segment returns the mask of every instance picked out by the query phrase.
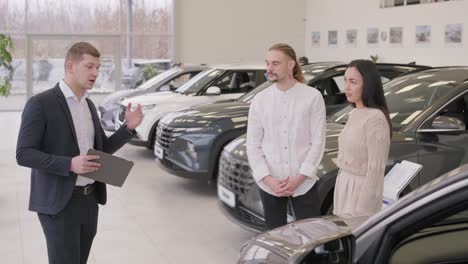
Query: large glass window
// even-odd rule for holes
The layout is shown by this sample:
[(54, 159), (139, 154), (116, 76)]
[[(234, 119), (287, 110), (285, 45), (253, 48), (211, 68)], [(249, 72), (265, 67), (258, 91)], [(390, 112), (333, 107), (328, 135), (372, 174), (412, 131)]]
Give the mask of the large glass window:
[[(54, 85), (63, 75), (63, 62), (66, 51), (72, 43), (80, 41), (89, 41), (98, 48), (101, 53), (102, 64), (99, 78), (96, 82), (94, 92), (109, 92), (123, 88), (120, 81), (123, 72), (127, 71), (129, 66), (134, 67), (133, 63), (151, 59), (172, 59), (174, 30), (173, 21), (174, 10), (173, 5), (174, 0), (88, 0), (84, 1), (54, 0), (0, 0), (0, 33), (10, 34), (13, 40), (13, 65), (15, 69), (9, 101), (14, 96), (23, 97), (23, 101), (32, 95)], [(128, 63), (128, 54), (132, 59), (132, 64)], [(127, 41), (131, 42), (130, 50)], [(119, 61), (122, 65), (115, 65)], [(28, 60), (31, 65), (28, 69)]]

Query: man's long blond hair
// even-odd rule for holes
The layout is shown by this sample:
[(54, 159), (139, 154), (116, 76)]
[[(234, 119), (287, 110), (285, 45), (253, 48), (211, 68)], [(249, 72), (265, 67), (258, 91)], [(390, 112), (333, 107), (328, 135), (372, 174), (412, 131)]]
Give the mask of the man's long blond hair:
[(301, 67), (298, 62), (296, 54), (293, 48), (287, 44), (281, 43), (279, 43), (274, 45), (269, 48), (269, 51), (276, 50), (280, 51), (282, 52), (293, 60), (294, 60), (295, 64), (295, 65), (293, 69), (293, 76), (298, 82), (303, 83), (305, 82)]

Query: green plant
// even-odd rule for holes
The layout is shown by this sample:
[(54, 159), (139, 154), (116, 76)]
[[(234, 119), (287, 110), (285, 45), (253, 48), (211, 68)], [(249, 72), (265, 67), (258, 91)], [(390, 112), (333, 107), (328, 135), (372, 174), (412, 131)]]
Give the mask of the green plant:
[(141, 67), (143, 67), (143, 76), (145, 81), (150, 79), (160, 73), (161, 72), (151, 66), (150, 64), (147, 64)]
[(370, 55), (370, 57), (372, 61), (372, 62), (376, 63), (379, 59), (379, 57), (376, 53), (376, 55)]
[(12, 47), (12, 43), (11, 36), (4, 34), (0, 34), (0, 72), (2, 68), (6, 69), (6, 73), (4, 76), (0, 76), (0, 95), (4, 96), (8, 96), (10, 91), (11, 85), (11, 81), (13, 77), (14, 69), (12, 65), (12, 56), (10, 50)]

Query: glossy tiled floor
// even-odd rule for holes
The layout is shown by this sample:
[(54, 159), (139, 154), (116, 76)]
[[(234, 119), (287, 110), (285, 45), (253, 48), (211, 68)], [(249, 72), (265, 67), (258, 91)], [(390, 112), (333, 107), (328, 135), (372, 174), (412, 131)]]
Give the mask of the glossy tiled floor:
[[(230, 222), (222, 215), (218, 207), (215, 188), (202, 182), (191, 181), (170, 175), (162, 171), (154, 164), (152, 152), (144, 148), (127, 145), (115, 154), (134, 161), (135, 165), (123, 188), (109, 187), (108, 205), (100, 208), (100, 214), (98, 231), (88, 263), (99, 264), (140, 263), (235, 263), (242, 243), (254, 235)], [(17, 166), (15, 159), (15, 148), (21, 112), (0, 112), (0, 190), (0, 263), (42, 264), (47, 262), (45, 242), (36, 214), (27, 210), (29, 190), (29, 169)]]

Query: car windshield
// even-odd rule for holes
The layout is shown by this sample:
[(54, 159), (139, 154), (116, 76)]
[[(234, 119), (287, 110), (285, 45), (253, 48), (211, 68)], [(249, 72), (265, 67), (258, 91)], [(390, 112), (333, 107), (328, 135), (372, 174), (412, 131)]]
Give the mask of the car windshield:
[(176, 90), (175, 92), (177, 93), (188, 94), (192, 94), (196, 93), (205, 87), (206, 85), (212, 81), (218, 76), (223, 73), (223, 70), (217, 69), (207, 69), (198, 74)]
[(126, 77), (131, 78), (138, 75), (138, 74), (140, 70), (141, 69), (137, 67), (133, 67), (129, 69), (122, 74), (123, 77)]
[(143, 84), (136, 88), (136, 90), (141, 90), (139, 91), (150, 89), (155, 85), (156, 85), (167, 78), (173, 75), (175, 75), (183, 71), (181, 68), (174, 68), (167, 70), (159, 74), (147, 81), (143, 83)]
[[(238, 100), (246, 103), (250, 103), (256, 94), (257, 94), (267, 88), (273, 84), (273, 82), (267, 81), (266, 81), (250, 92), (241, 96)], [(307, 72), (303, 71), (305, 82), (306, 83), (307, 83), (316, 76), (316, 75), (310, 72)]]
[[(398, 130), (409, 123), (430, 106), (432, 102), (450, 93), (451, 87), (458, 85), (458, 81), (452, 80), (442, 80), (439, 78), (429, 78), (435, 76), (430, 74), (426, 75), (419, 74), (395, 79), (384, 84), (384, 91), (389, 111), (390, 116), (394, 130)], [(354, 107), (350, 105), (333, 114), (329, 120), (337, 123), (346, 124), (348, 118)]]

